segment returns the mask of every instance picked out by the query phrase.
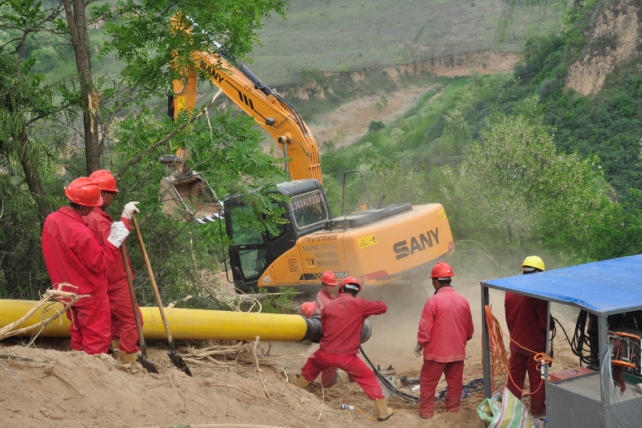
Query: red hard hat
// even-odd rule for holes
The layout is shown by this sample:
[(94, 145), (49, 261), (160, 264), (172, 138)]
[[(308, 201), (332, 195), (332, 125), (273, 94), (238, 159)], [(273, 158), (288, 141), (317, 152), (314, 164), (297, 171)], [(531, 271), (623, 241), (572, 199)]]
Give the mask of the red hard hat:
[(309, 318), (314, 314), (315, 310), (315, 306), (313, 302), (305, 302), (301, 305), (300, 309), (301, 313), (307, 318)]
[(327, 271), (322, 274), (321, 278), (321, 282), (328, 285), (334, 286), (338, 285), (338, 282), (335, 273), (332, 271)]
[(72, 182), (64, 188), (65, 194), (70, 201), (79, 205), (87, 207), (94, 207), (103, 205), (103, 200), (101, 196), (101, 190), (98, 182), (90, 178), (84, 177), (80, 177)]
[(116, 181), (114, 177), (110, 171), (106, 170), (96, 170), (88, 177), (98, 182), (100, 187), (101, 191), (105, 191), (109, 192), (118, 193), (119, 191), (116, 187)]
[(439, 278), (437, 279), (445, 278), (449, 278), (454, 276), (454, 272), (448, 263), (442, 262), (438, 262), (433, 268), (431, 273), (430, 278)]
[(358, 280), (354, 277), (346, 277), (341, 283), (339, 290), (339, 293), (343, 293), (345, 288), (350, 289), (355, 289), (352, 287), (349, 286), (351, 285), (355, 285), (358, 293), (359, 292), (360, 292), (362, 287), (361, 286)]

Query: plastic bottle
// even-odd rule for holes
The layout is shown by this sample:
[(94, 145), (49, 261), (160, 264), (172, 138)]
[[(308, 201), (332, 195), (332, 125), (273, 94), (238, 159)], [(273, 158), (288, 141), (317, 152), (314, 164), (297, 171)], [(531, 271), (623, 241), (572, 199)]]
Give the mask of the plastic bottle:
[(355, 406), (343, 403), (340, 403), (339, 406), (340, 409), (345, 410), (355, 410)]
[(548, 363), (546, 360), (542, 359), (540, 361), (540, 369), (541, 379), (546, 379), (547, 375), (547, 369)]

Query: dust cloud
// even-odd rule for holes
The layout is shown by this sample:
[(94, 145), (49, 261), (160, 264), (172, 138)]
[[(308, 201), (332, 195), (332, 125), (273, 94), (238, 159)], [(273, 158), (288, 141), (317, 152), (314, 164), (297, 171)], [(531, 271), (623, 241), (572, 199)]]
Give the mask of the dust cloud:
[[(371, 339), (362, 347), (373, 363), (385, 368), (392, 364), (398, 374), (418, 374), (423, 360), (414, 356), (413, 351), (416, 341), (419, 320), (425, 303), (435, 293), (429, 279), (422, 280), (417, 279), (412, 282), (389, 284), (371, 288), (366, 287), (360, 296), (367, 299), (384, 301), (389, 307), (386, 314), (369, 318), (373, 330)], [(467, 359), (466, 366), (474, 367), (476, 371), (480, 371), (481, 359), (481, 327), (482, 323), (481, 292), (479, 281), (475, 279), (454, 277), (452, 284), (455, 290), (466, 298), (470, 304), (475, 330), (473, 338), (467, 345)], [(490, 290), (492, 311), (506, 330), (503, 307), (504, 292)]]
[(372, 338), (362, 346), (365, 352), (374, 364), (379, 365), (383, 368), (392, 365), (398, 372), (417, 371), (421, 368), (421, 359), (414, 358), (413, 349), (415, 345), (419, 319), (423, 308), (427, 300), (434, 292), (431, 284), (427, 281), (418, 281), (388, 284), (370, 288), (366, 286), (359, 297), (371, 300), (382, 301), (386, 303), (388, 307), (386, 314), (378, 316), (372, 316), (368, 319), (372, 326)]

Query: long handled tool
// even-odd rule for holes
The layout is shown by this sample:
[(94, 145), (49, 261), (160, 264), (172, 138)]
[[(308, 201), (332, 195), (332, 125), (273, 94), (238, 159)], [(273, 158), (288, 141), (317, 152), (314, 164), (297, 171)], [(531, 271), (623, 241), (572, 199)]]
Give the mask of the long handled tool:
[(177, 354), (176, 349), (164, 311), (163, 305), (161, 299), (148, 256), (145, 247), (137, 220), (135, 215), (133, 215), (132, 220), (136, 234), (143, 256), (154, 294), (163, 322), (166, 331), (171, 352), (168, 353), (169, 357), (176, 367), (186, 373), (187, 375), (192, 376), (192, 373), (180, 355)]
[(139, 346), (141, 350), (141, 354), (138, 359), (141, 365), (150, 373), (158, 373), (158, 370), (153, 362), (147, 355), (146, 345), (143, 334), (142, 325), (139, 308), (136, 298), (132, 272), (131, 271), (129, 263), (129, 257), (125, 243), (123, 242), (120, 248), (122, 258), (128, 283), (132, 306), (139, 338)]

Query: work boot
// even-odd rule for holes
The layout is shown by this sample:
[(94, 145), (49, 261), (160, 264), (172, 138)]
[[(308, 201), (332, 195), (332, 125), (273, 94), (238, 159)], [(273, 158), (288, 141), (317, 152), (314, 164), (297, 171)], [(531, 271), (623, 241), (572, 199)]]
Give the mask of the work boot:
[(377, 411), (378, 415), (377, 420), (380, 421), (385, 421), (389, 419), (394, 413), (391, 408), (387, 406), (387, 398), (381, 398), (383, 399), (374, 400), (375, 407)]
[(116, 349), (115, 355), (116, 359), (120, 362), (126, 364), (135, 364), (137, 361), (137, 353), (125, 353), (121, 351), (117, 350)]
[(116, 352), (118, 349), (120, 342), (120, 340), (112, 340), (110, 344), (107, 352), (108, 354), (113, 356), (113, 358), (116, 358)]
[(296, 381), (298, 376), (296, 372), (292, 372), (288, 371), (287, 374), (286, 379), (288, 383), (296, 384)]
[(295, 383), (296, 386), (302, 389), (305, 389), (311, 382), (307, 380), (301, 375), (297, 378), (297, 379)]

